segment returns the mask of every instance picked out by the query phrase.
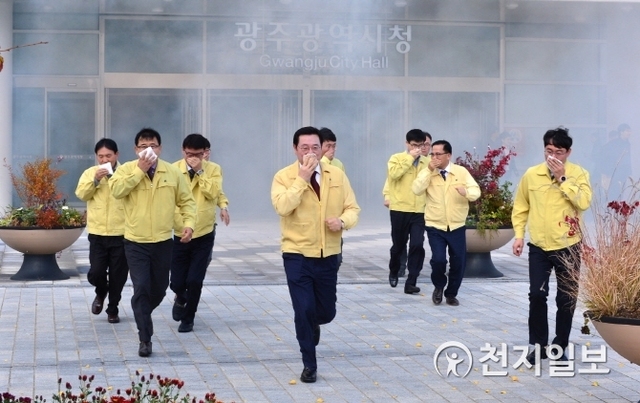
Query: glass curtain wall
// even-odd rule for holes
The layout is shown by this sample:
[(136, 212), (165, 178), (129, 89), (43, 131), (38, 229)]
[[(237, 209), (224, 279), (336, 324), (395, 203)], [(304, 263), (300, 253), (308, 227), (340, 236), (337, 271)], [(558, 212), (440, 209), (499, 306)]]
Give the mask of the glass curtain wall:
[(337, 140), (336, 157), (344, 163), (346, 172), (361, 208), (363, 216), (376, 217), (386, 216), (386, 210), (383, 205), (382, 189), (386, 178), (387, 162), (391, 154), (402, 151), (405, 138), (402, 125), (403, 93), (387, 91), (312, 91), (312, 122), (315, 127), (328, 127), (335, 133)]
[(241, 219), (258, 219), (275, 215), (270, 198), (270, 189), (273, 176), (279, 169), (296, 161), (292, 146), (293, 133), (302, 125), (301, 91), (239, 90), (209, 90), (208, 95), (208, 137), (212, 144), (210, 160), (219, 164), (223, 171), (223, 188), (229, 199), (231, 215)]

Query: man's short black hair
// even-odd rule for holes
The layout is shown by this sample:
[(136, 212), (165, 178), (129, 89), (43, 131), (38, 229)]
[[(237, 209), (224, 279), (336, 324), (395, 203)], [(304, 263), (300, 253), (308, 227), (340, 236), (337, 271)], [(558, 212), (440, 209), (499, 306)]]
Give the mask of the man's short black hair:
[(294, 133), (293, 142), (293, 143), (297, 148), (297, 146), (299, 142), (299, 137), (302, 135), (316, 135), (319, 137), (320, 143), (321, 145), (323, 142), (323, 138), (318, 129), (312, 126), (307, 126), (299, 129)]
[(559, 128), (548, 130), (543, 137), (544, 146), (552, 145), (559, 148), (570, 150), (572, 145), (573, 140), (569, 135), (569, 129), (562, 127), (557, 127)]
[(624, 123), (618, 126), (618, 132), (622, 132), (624, 131), (631, 130), (630, 126), (628, 124)]
[(109, 138), (102, 138), (96, 143), (94, 151), (97, 155), (97, 152), (102, 148), (106, 148), (109, 150), (115, 152), (113, 153), (118, 153), (118, 149), (117, 145), (115, 141)]
[(416, 142), (425, 142), (427, 137), (426, 133), (423, 131), (419, 129), (412, 129), (407, 132), (406, 137), (406, 141), (409, 142), (413, 141)]
[(193, 133), (185, 137), (182, 144), (182, 148), (185, 149), (199, 150), (200, 149), (206, 149), (210, 148), (210, 142), (202, 135), (197, 133)]
[(443, 146), (443, 150), (445, 153), (452, 154), (452, 148), (451, 144), (448, 141), (444, 140), (438, 140), (432, 143), (432, 150), (434, 146), (441, 145)]
[(134, 141), (134, 145), (137, 146), (140, 139), (149, 140), (157, 140), (159, 146), (160, 144), (161, 146), (161, 137), (159, 133), (155, 130), (151, 128), (144, 128), (138, 132), (135, 137)]
[(319, 129), (319, 131), (323, 140), (324, 141), (328, 141), (337, 142), (337, 139), (335, 135), (331, 129), (324, 127)]

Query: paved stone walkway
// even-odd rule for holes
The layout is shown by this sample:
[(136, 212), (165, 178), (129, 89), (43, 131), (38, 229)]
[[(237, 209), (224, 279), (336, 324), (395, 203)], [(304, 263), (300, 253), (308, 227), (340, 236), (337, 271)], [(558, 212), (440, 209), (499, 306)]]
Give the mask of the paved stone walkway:
[[(505, 277), (494, 279), (465, 279), (459, 297), (460, 307), (432, 305), (428, 259), (419, 283), (423, 293), (413, 296), (402, 293), (402, 281), (395, 290), (388, 286), (386, 270), (390, 243), (388, 223), (363, 223), (345, 234), (344, 262), (339, 274), (337, 318), (323, 328), (318, 353), (318, 383), (305, 385), (298, 380), (302, 367), (294, 331), (293, 316), (279, 251), (279, 229), (276, 220), (253, 223), (237, 222), (219, 229), (193, 333), (177, 333), (177, 323), (171, 319), (172, 293), (154, 313), (153, 356), (146, 358), (137, 357), (137, 333), (129, 301), (132, 293), (130, 284), (125, 288), (119, 324), (109, 324), (104, 313), (96, 317), (89, 312), (94, 290), (86, 281), (88, 266), (88, 243), (85, 234), (59, 257), (60, 266), (72, 279), (53, 282), (15, 282), (8, 278), (19, 269), (21, 255), (0, 243), (0, 390), (19, 395), (43, 394), (50, 402), (60, 377), (76, 386), (78, 374), (96, 375), (95, 385), (124, 389), (129, 386), (137, 371), (184, 379), (184, 390), (199, 398), (212, 391), (225, 402), (453, 402), (484, 401), (523, 402), (634, 402), (640, 400), (640, 369), (607, 348), (607, 362), (593, 364), (596, 369), (610, 370), (608, 374), (587, 374), (593, 365), (582, 358), (582, 348), (595, 352), (604, 343), (598, 335), (580, 335), (582, 307), (576, 313), (571, 341), (575, 344), (574, 369), (558, 377), (559, 368), (544, 360), (539, 374), (523, 366), (514, 368), (521, 356), (516, 347), (527, 345), (527, 257), (514, 258), (508, 245), (492, 253), (494, 262)], [(504, 343), (506, 361), (484, 361), (486, 343), (499, 351)], [(443, 350), (434, 366), (434, 355), (449, 342), (459, 342), (468, 348), (474, 363), (458, 345)], [(463, 360), (449, 376), (446, 355), (453, 359), (455, 355)], [(554, 307), (549, 315), (553, 330)]]

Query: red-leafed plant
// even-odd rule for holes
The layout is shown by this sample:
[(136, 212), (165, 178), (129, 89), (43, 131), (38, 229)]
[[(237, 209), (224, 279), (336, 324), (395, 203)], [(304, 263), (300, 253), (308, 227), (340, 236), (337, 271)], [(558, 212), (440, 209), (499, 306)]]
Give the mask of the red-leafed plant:
[(477, 182), (481, 191), (481, 196), (475, 201), (470, 203), (466, 226), (475, 228), (482, 233), (487, 230), (494, 230), (505, 227), (512, 227), (511, 216), (513, 205), (513, 193), (510, 189), (511, 183), (507, 181), (500, 183), (500, 179), (506, 174), (509, 162), (517, 154), (512, 150), (507, 150), (504, 146), (496, 149), (489, 148), (483, 157), (479, 157), (474, 153), (464, 151), (464, 158), (458, 156), (455, 163), (466, 168)]
[[(202, 400), (187, 394), (182, 395), (183, 380), (163, 377), (151, 373), (147, 378), (136, 370), (137, 381), (132, 381), (131, 386), (123, 390), (117, 389), (112, 393), (113, 389), (99, 386), (93, 388), (91, 384), (94, 380), (94, 376), (80, 375), (78, 378), (80, 382), (79, 391), (74, 391), (70, 383), (66, 382), (64, 391), (62, 387), (62, 379), (58, 379), (58, 392), (52, 396), (53, 401), (59, 403), (224, 403), (217, 399), (214, 393), (207, 393)], [(43, 403), (47, 400), (43, 396), (27, 397), (17, 397), (5, 392), (0, 395), (1, 403)]]
[(78, 227), (86, 225), (86, 218), (84, 214), (66, 205), (62, 195), (58, 192), (56, 184), (58, 179), (66, 172), (52, 166), (52, 161), (48, 159), (39, 159), (33, 162), (25, 163), (21, 168), (21, 176), (17, 175), (5, 161), (5, 167), (9, 170), (13, 186), (25, 206), (17, 208), (10, 206), (6, 208), (4, 217), (0, 218), (0, 226), (9, 227), (38, 227), (46, 229)]

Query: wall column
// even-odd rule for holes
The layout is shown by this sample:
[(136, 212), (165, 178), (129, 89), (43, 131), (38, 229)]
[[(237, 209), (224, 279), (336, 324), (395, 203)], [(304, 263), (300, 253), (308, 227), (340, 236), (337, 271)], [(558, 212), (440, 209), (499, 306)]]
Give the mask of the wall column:
[[(4, 166), (5, 160), (9, 166), (12, 162), (12, 116), (13, 88), (12, 51), (0, 53), (4, 59), (4, 67), (0, 75), (0, 214), (4, 213), (4, 209), (12, 203), (12, 187), (9, 172)], [(0, 0), (0, 48), (5, 49), (13, 46), (12, 31), (13, 33), (13, 0)]]

